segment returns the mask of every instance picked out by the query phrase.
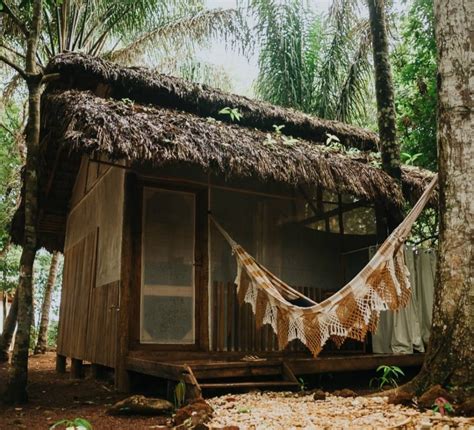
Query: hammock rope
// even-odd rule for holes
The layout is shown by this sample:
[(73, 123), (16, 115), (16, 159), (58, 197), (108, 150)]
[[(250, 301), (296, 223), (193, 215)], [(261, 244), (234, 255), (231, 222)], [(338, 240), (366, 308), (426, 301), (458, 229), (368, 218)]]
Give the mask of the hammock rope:
[[(379, 315), (382, 310), (397, 310), (407, 305), (411, 295), (408, 269), (405, 264), (403, 244), (408, 236), (414, 223), (421, 213), (428, 201), (437, 181), (436, 175), (418, 201), (402, 222), (387, 238), (364, 268), (348, 283), (334, 294), (320, 303), (315, 302), (285, 283), (258, 262), (238, 244), (220, 224), (210, 215), (210, 219), (229, 244), (237, 263), (237, 275), (235, 281), (238, 299), (241, 304), (250, 303), (258, 328), (265, 324), (270, 324), (277, 337), (279, 350), (283, 350), (291, 340), (298, 339), (309, 348), (313, 356), (317, 356), (329, 338), (339, 346), (348, 338), (363, 341), (368, 331), (374, 332), (377, 326)], [(301, 306), (291, 302), (299, 299), (303, 300), (307, 306)]]

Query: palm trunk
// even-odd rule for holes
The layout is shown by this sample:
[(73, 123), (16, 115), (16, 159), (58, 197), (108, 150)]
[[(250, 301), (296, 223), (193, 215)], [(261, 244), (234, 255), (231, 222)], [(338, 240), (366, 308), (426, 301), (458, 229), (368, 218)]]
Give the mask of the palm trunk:
[[(367, 0), (369, 11), (369, 16), (372, 38), (377, 108), (378, 115), (378, 125), (380, 140), (380, 148), (382, 163), (382, 167), (384, 171), (401, 183), (400, 155), (400, 148), (396, 136), (396, 116), (394, 100), (394, 92), (389, 58), (388, 39), (386, 25), (385, 3), (384, 0)], [(392, 230), (402, 221), (403, 216), (400, 208), (387, 208), (387, 220), (389, 229)]]
[(26, 140), (27, 152), (25, 172), (25, 189), (24, 193), (25, 205), (25, 220), (23, 244), (23, 249), (20, 261), (20, 268), (19, 283), (17, 291), (18, 297), (18, 323), (12, 362), (4, 396), (5, 403), (23, 403), (27, 401), (28, 364), (30, 333), (33, 320), (33, 266), (36, 253), (37, 242), (36, 225), (37, 220), (38, 190), (37, 172), (40, 130), (40, 102), (42, 83), (42, 74), (36, 64), (36, 57), (43, 10), (43, 0), (34, 0), (32, 22), (27, 36), (26, 67), (26, 81), (28, 89), (28, 120), (26, 130)]
[(9, 357), (8, 353), (16, 326), (18, 309), (18, 295), (16, 291), (14, 297), (14, 298), (7, 316), (5, 320), (3, 329), (2, 333), (0, 337), (0, 362), (7, 362)]
[(39, 137), (40, 84), (29, 85), (29, 118), (27, 128), (27, 158), (25, 176), (25, 218), (24, 241), (20, 264), (19, 284), (17, 289), (18, 299), (18, 323), (12, 362), (12, 366), (9, 370), (9, 378), (5, 395), (5, 402), (10, 403), (22, 403), (27, 401), (28, 360), (31, 326), (33, 322), (33, 266), (36, 253), (36, 225), (37, 203), (37, 175), (36, 171), (37, 161), (37, 144)]
[(400, 160), (400, 151), (396, 136), (396, 122), (393, 85), (389, 58), (388, 41), (386, 25), (385, 4), (384, 0), (368, 0), (368, 4), (370, 17), (370, 24), (372, 37), (377, 107), (378, 113), (378, 124), (380, 139), (382, 163), (383, 170), (393, 177), (399, 180), (401, 179)]
[(52, 256), (49, 274), (45, 289), (41, 312), (41, 317), (37, 342), (34, 352), (36, 354), (43, 354), (46, 352), (47, 344), (47, 334), (49, 322), (49, 316), (51, 305), (52, 294), (56, 279), (59, 257), (59, 252), (55, 251)]
[(436, 36), (438, 51), (438, 118), (437, 131), (440, 190), (439, 202), (440, 220), (439, 257), (430, 341), (421, 372), (406, 388), (420, 393), (435, 384), (455, 387), (459, 400), (472, 395), (472, 377), (474, 373), (474, 320), (474, 305), (472, 287), (474, 276), (473, 253), (474, 221), (472, 206), (474, 199), (474, 188), (472, 184), (474, 173), (474, 154), (472, 140), (472, 111), (473, 103), (469, 80), (472, 71), (469, 59), (472, 55), (473, 41), (469, 29), (473, 27), (474, 7), (471, 0), (435, 0)]

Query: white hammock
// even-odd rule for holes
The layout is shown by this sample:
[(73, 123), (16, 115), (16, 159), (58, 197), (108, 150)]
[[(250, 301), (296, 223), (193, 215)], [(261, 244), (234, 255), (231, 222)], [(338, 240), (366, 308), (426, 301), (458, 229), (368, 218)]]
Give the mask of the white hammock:
[[(413, 225), (428, 201), (437, 181), (435, 176), (411, 211), (398, 227), (391, 233), (365, 267), (347, 284), (335, 294), (318, 304), (289, 286), (261, 265), (239, 245), (231, 237), (215, 219), (211, 219), (217, 228), (230, 245), (237, 262), (237, 276), (235, 282), (240, 303), (249, 303), (255, 315), (257, 328), (264, 324), (270, 324), (278, 338), (279, 349), (284, 349), (290, 340), (298, 339), (307, 346), (315, 357), (330, 337), (338, 346), (347, 338), (363, 341), (368, 331), (375, 332), (380, 311), (399, 309), (407, 304), (411, 294), (409, 279), (409, 273), (404, 260), (403, 244), (410, 232)], [(309, 306), (294, 305), (290, 300), (303, 299)]]

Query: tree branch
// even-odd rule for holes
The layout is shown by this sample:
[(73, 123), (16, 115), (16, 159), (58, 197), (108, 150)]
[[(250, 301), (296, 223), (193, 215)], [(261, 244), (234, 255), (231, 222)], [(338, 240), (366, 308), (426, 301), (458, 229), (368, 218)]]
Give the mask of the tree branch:
[(8, 51), (23, 59), (23, 61), (26, 57), (25, 55), (18, 51), (17, 51), (9, 46), (1, 42), (0, 43), (0, 47), (3, 48)]
[(27, 39), (28, 35), (29, 37), (29, 32), (24, 22), (21, 21), (16, 14), (8, 4), (8, 3), (3, 0), (2, 2), (3, 8), (1, 12), (7, 14), (15, 23), (23, 33)]
[(61, 76), (61, 74), (59, 73), (53, 73), (45, 75), (44, 75), (41, 80), (41, 84), (46, 84), (55, 80), (59, 79)]
[(21, 75), (23, 79), (27, 80), (27, 75), (25, 71), (19, 66), (13, 62), (8, 59), (8, 58), (1, 55), (0, 56), (0, 61), (1, 61), (8, 65), (12, 68), (19, 74)]

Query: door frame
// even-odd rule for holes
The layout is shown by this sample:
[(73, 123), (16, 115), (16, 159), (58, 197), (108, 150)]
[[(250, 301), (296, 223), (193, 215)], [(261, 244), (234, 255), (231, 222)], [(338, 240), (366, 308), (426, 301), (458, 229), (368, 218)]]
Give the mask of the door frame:
[[(177, 182), (160, 180), (147, 177), (138, 177), (136, 189), (137, 205), (133, 209), (132, 226), (135, 245), (132, 260), (133, 277), (135, 286), (131, 292), (132, 304), (132, 311), (130, 315), (130, 349), (135, 350), (166, 351), (209, 351), (208, 304), (208, 220), (207, 211), (208, 191), (206, 186), (184, 185)], [(141, 310), (142, 262), (143, 199), (145, 187), (194, 194), (195, 198), (195, 215), (194, 220), (195, 224), (194, 251), (194, 277), (195, 299), (194, 308), (195, 344), (174, 344), (140, 343)]]

